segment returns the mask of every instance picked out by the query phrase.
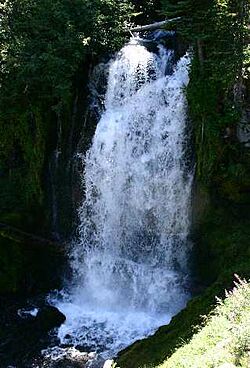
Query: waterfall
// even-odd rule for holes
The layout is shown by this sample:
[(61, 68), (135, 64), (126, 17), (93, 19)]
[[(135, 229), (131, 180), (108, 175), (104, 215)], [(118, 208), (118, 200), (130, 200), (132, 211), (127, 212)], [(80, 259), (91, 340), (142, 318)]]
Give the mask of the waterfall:
[(192, 174), (187, 164), (186, 153), (188, 143), (187, 124), (187, 106), (184, 89), (188, 83), (189, 57), (184, 55), (174, 67), (173, 60), (173, 53), (162, 46), (158, 46), (156, 52), (149, 52), (138, 39), (132, 39), (117, 55), (110, 65), (104, 111), (97, 126), (91, 147), (86, 154), (83, 178), (85, 193), (85, 199), (79, 210), (80, 223), (79, 238), (74, 244), (71, 256), (74, 275), (74, 283), (69, 294), (56, 304), (67, 317), (66, 323), (58, 330), (62, 343), (85, 346), (101, 352), (106, 356), (112, 355), (135, 340), (153, 332), (160, 325), (168, 323), (172, 316), (184, 307), (189, 297), (187, 285), (188, 270), (187, 262), (190, 249), (188, 239), (190, 220), (190, 205)]

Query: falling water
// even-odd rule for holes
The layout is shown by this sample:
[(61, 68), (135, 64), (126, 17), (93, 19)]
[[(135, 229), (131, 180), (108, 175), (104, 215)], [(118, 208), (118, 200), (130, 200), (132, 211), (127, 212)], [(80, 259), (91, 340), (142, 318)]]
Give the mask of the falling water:
[(189, 249), (188, 236), (190, 221), (190, 199), (192, 176), (185, 159), (187, 142), (186, 102), (184, 89), (188, 82), (189, 57), (183, 56), (174, 68), (172, 52), (159, 46), (156, 53), (149, 52), (138, 39), (134, 39), (118, 53), (116, 58), (110, 65), (108, 84), (105, 100), (105, 109), (97, 126), (92, 145), (85, 157), (85, 170), (84, 174), (85, 199), (79, 210), (80, 221), (79, 238), (72, 252), (72, 267), (74, 271), (74, 284), (69, 295), (56, 304), (67, 317), (67, 321), (59, 330), (59, 336), (63, 343), (85, 346), (101, 352), (106, 356), (112, 355), (135, 340), (153, 332), (160, 325), (168, 323), (172, 316), (184, 307), (189, 297), (187, 289), (187, 264)]

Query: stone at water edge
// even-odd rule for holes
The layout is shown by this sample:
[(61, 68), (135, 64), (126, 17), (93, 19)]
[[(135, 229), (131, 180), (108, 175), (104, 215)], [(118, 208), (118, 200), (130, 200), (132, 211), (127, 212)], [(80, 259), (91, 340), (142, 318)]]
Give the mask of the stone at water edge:
[(97, 354), (96, 352), (90, 352), (88, 355), (89, 358), (91, 359), (95, 359)]
[(58, 327), (65, 322), (66, 318), (63, 313), (60, 312), (56, 307), (50, 306), (46, 306), (44, 307), (39, 310), (35, 319), (36, 322), (42, 330), (47, 331), (48, 331), (56, 327)]
[(106, 360), (103, 366), (103, 368), (115, 368), (114, 361), (112, 360)]

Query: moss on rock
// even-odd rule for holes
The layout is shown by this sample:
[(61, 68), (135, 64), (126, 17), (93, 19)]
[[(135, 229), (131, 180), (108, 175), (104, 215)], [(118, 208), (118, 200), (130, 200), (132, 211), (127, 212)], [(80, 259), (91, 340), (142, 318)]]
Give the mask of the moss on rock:
[[(125, 368), (154, 367), (164, 361), (167, 357), (171, 356), (176, 349), (190, 340), (197, 329), (199, 327), (203, 324), (204, 320), (203, 316), (208, 314), (214, 307), (216, 303), (215, 296), (223, 297), (225, 288), (232, 288), (233, 272), (229, 271), (224, 273), (220, 278), (209, 287), (200, 295), (194, 298), (188, 303), (186, 308), (173, 318), (168, 326), (163, 326), (152, 336), (136, 342), (131, 346), (119, 353), (117, 361), (120, 368)], [(244, 275), (249, 274), (249, 268), (247, 264), (242, 263), (235, 268), (240, 274)]]
[(237, 285), (231, 293), (227, 293), (227, 297), (223, 303), (220, 301), (211, 315), (207, 316), (205, 320), (205, 325), (195, 334), (190, 342), (177, 350), (169, 359), (160, 366), (162, 368), (184, 368), (235, 367), (249, 367), (250, 329), (250, 283), (243, 281), (238, 281)]
[(22, 239), (19, 240), (15, 235), (7, 234), (2, 231), (0, 233), (0, 295), (7, 295), (11, 294), (20, 295), (30, 295), (37, 294), (41, 292), (46, 292), (52, 289), (60, 287), (62, 279), (62, 270), (65, 263), (65, 257), (62, 251), (55, 246), (51, 245), (46, 245), (39, 243), (39, 240), (35, 241), (26, 241)]

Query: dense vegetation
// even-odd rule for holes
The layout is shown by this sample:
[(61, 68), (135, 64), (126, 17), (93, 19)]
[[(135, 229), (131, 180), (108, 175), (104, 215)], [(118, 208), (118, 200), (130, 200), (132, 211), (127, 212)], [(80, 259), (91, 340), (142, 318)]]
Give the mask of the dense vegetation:
[(178, 27), (180, 33), (189, 44), (193, 45), (194, 55), (191, 73), (191, 82), (188, 89), (189, 106), (195, 131), (197, 172), (198, 178), (207, 184), (212, 181), (214, 185), (219, 185), (224, 195), (230, 198), (235, 198), (246, 182), (246, 174), (250, 180), (245, 165), (245, 151), (241, 145), (236, 143), (237, 125), (241, 119), (242, 109), (247, 98), (247, 92), (243, 90), (249, 76), (249, 67), (250, 63), (247, 27), (249, 19), (249, 3), (245, 0), (213, 0), (199, 1), (193, 0), (179, 1), (163, 0), (163, 6), (168, 16), (181, 16)]
[(200, 223), (198, 231), (195, 230), (195, 239), (197, 254), (196, 265), (198, 264), (199, 276), (207, 283), (214, 281), (220, 276), (228, 274), (228, 280), (234, 272), (239, 270), (248, 277), (249, 265), (245, 258), (249, 253), (249, 210), (250, 198), (249, 192), (250, 184), (250, 158), (249, 145), (239, 138), (239, 130), (249, 130), (250, 82), (250, 65), (248, 24), (249, 20), (249, 2), (245, 0), (208, 0), (200, 2), (195, 0), (178, 1), (162, 0), (163, 7), (168, 16), (181, 16), (178, 27), (181, 36), (193, 47), (193, 60), (191, 70), (191, 77), (187, 92), (190, 115), (193, 124), (195, 145), (196, 177), (196, 185), (198, 206), (203, 206), (203, 215), (199, 219)]
[[(78, 125), (74, 122), (76, 111), (75, 101), (79, 101), (79, 127), (77, 133), (79, 139), (80, 129), (83, 124), (83, 112), (87, 90), (87, 78), (91, 65), (103, 55), (113, 52), (119, 48), (124, 38), (124, 27), (131, 17), (132, 6), (128, 0), (121, 1), (115, 0), (79, 0), (72, 2), (64, 0), (47, 0), (43, 1), (29, 0), (7, 0), (0, 3), (1, 17), (0, 42), (1, 48), (0, 83), (1, 87), (0, 100), (1, 109), (0, 116), (0, 222), (46, 237), (51, 237), (55, 226), (52, 219), (53, 201), (64, 200), (63, 206), (64, 218), (59, 224), (62, 234), (68, 234), (72, 231), (71, 176), (71, 168), (65, 174), (65, 168), (73, 155), (73, 125)], [(23, 291), (27, 289), (27, 274), (36, 275), (46, 273), (45, 264), (42, 273), (39, 265), (39, 250), (28, 241), (16, 241), (10, 231), (0, 231), (0, 274), (1, 278), (0, 291), (4, 292)], [(52, 185), (57, 186), (58, 198), (53, 198)], [(59, 155), (60, 162), (55, 162), (55, 155)]]
[[(65, 162), (71, 154), (67, 138), (71, 136), (71, 127), (75, 113), (74, 101), (85, 104), (89, 69), (104, 56), (117, 50), (127, 36), (124, 29), (136, 12), (136, 23), (148, 22), (167, 17), (181, 17), (172, 26), (177, 32), (179, 42), (193, 54), (190, 83), (187, 90), (190, 118), (193, 128), (196, 168), (195, 188), (194, 192), (195, 202), (193, 238), (195, 246), (194, 278), (198, 279), (202, 288), (207, 287), (202, 293), (191, 300), (186, 309), (173, 319), (170, 325), (163, 327), (151, 338), (135, 344), (118, 358), (120, 366), (129, 368), (152, 364), (157, 365), (172, 353), (177, 346), (191, 339), (196, 325), (201, 323), (200, 315), (207, 313), (214, 307), (215, 295), (221, 295), (225, 287), (230, 287), (235, 271), (242, 277), (249, 278), (250, 200), (250, 162), (249, 143), (239, 139), (239, 131), (249, 129), (250, 99), (249, 4), (249, 0), (133, 0), (54, 0), (5, 0), (0, 3), (1, 19), (0, 37), (1, 49), (0, 80), (1, 91), (0, 98), (1, 111), (0, 116), (0, 222), (50, 237), (52, 229), (48, 189), (48, 174), (52, 155), (59, 143)], [(45, 249), (16, 239), (13, 234), (0, 229), (0, 293), (37, 292), (36, 287), (43, 291), (51, 286), (46, 270), (46, 257), (51, 257), (48, 267), (53, 274), (54, 258), (54, 249)], [(79, 124), (83, 125), (84, 105), (79, 112)], [(66, 176), (64, 163), (59, 180)], [(70, 215), (64, 222), (70, 227)], [(235, 300), (232, 296), (225, 304), (229, 304)], [(70, 181), (62, 183), (65, 187), (70, 186)], [(244, 284), (240, 290), (250, 290)], [(172, 359), (177, 359), (178, 353)]]
[(128, 21), (132, 8), (128, 1), (107, 0), (103, 1), (97, 0), (93, 1), (79, 0), (72, 2), (61, 0), (52, 1), (18, 0), (3, 1), (0, 6), (2, 15), (0, 36), (1, 50), (1, 68), (0, 73), (1, 93), (0, 102), (1, 106), (0, 125), (1, 143), (0, 158), (1, 184), (4, 189), (1, 194), (0, 201), (2, 215), (12, 211), (16, 213), (39, 208), (39, 203), (42, 207), (44, 198), (43, 181), (44, 167), (49, 154), (49, 150), (54, 143), (50, 137), (54, 134), (58, 120), (69, 121), (72, 108), (72, 100), (74, 96), (74, 81), (76, 73), (80, 66), (87, 68), (86, 59), (115, 50), (119, 47), (124, 34), (124, 22)]
[(199, 278), (203, 279), (206, 284), (222, 277), (227, 283), (236, 271), (247, 277), (249, 276), (249, 264), (246, 258), (249, 254), (249, 241), (250, 237), (249, 228), (250, 220), (249, 213), (250, 197), (249, 193), (250, 183), (250, 161), (249, 142), (240, 138), (240, 130), (249, 131), (250, 81), (249, 30), (249, 2), (245, 0), (209, 0), (200, 2), (195, 0), (177, 1), (163, 0), (163, 6), (167, 15), (180, 16), (179, 31), (183, 38), (193, 46), (193, 60), (191, 70), (191, 78), (187, 92), (190, 114), (193, 123), (196, 159), (196, 195), (199, 203), (206, 202), (203, 215), (199, 218), (200, 223), (198, 231), (195, 230), (195, 240), (197, 255), (195, 262), (198, 266)]
[(211, 315), (204, 320), (204, 326), (196, 333), (188, 344), (179, 349), (165, 362), (158, 368), (200, 368), (219, 367), (226, 366), (231, 368), (238, 367), (249, 367), (250, 330), (250, 284), (244, 281), (240, 281), (232, 292), (228, 293), (224, 302), (220, 301)]

